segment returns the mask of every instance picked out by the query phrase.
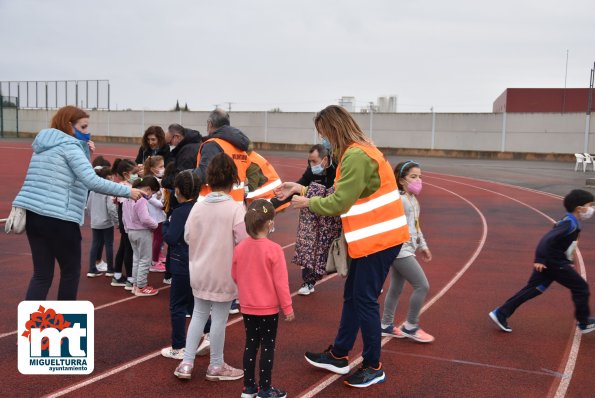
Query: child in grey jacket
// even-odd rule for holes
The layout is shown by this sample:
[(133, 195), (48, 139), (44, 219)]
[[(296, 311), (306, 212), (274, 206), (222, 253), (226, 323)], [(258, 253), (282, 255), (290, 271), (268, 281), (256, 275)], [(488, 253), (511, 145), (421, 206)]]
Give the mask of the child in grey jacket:
[[(118, 224), (118, 218), (117, 209), (112, 196), (91, 191), (88, 196), (86, 208), (90, 218), (90, 224), (92, 231), (92, 242), (89, 254), (89, 270), (86, 276), (91, 278), (103, 275), (112, 276), (114, 272), (113, 263), (114, 226)], [(102, 247), (105, 247), (107, 267), (107, 272), (97, 269), (96, 260)], [(96, 174), (104, 179), (108, 179), (111, 174), (111, 170), (109, 166), (97, 166), (95, 169)]]

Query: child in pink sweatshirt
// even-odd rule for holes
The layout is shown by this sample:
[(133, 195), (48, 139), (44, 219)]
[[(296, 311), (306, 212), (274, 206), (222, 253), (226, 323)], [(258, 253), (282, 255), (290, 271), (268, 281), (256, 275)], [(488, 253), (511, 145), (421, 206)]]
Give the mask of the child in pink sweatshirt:
[[(244, 371), (244, 385), (242, 398), (264, 397), (286, 397), (286, 392), (272, 387), (271, 382), (279, 312), (281, 307), (287, 322), (295, 319), (288, 282), (288, 274), (283, 249), (276, 243), (267, 238), (274, 225), (275, 210), (271, 203), (263, 199), (259, 199), (251, 203), (245, 215), (246, 230), (250, 236), (238, 244), (234, 251), (232, 266), (232, 276), (237, 285), (246, 333), (246, 342), (243, 359)], [(258, 387), (255, 378), (255, 364), (259, 346), (261, 347), (259, 366), (261, 371)]]
[(160, 189), (159, 183), (155, 177), (149, 176), (150, 177), (139, 178), (133, 182), (133, 188), (137, 188), (143, 191), (144, 195), (136, 202), (130, 199), (126, 200), (123, 204), (122, 212), (123, 223), (133, 251), (133, 258), (132, 277), (134, 281), (132, 293), (138, 296), (154, 296), (159, 292), (152, 287), (147, 285), (147, 278), (151, 264), (152, 252), (153, 231), (158, 225), (156, 221), (150, 216), (148, 208), (148, 200), (152, 195)]

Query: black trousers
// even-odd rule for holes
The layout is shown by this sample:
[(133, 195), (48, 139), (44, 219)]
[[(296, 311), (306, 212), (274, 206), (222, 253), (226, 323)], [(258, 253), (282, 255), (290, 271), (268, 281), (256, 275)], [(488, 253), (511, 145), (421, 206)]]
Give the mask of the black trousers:
[(57, 300), (76, 300), (81, 270), (81, 237), (80, 226), (76, 223), (40, 215), (27, 210), (26, 231), (31, 250), (34, 270), (26, 295), (26, 300), (46, 300), (54, 275), (55, 262), (57, 259), (60, 269), (60, 280)]
[(114, 227), (104, 229), (92, 229), (92, 243), (89, 255), (89, 272), (97, 272), (96, 260), (101, 260), (101, 251), (105, 245), (107, 269), (108, 272), (113, 272), (113, 251), (114, 231)]
[(576, 271), (573, 267), (569, 265), (563, 266), (551, 266), (540, 272), (534, 270), (526, 286), (524, 287), (502, 305), (498, 310), (506, 317), (510, 317), (521, 304), (541, 294), (555, 281), (570, 290), (575, 307), (575, 317), (578, 322), (583, 323), (587, 322), (590, 315), (589, 302), (590, 293), (588, 284)]
[(275, 343), (277, 332), (279, 314), (264, 316), (242, 314), (246, 332), (246, 344), (243, 357), (244, 377), (244, 385), (248, 387), (256, 385), (255, 373), (256, 359), (260, 347), (260, 356), (259, 365), (260, 371), (259, 386), (261, 390), (266, 390), (271, 386), (272, 376), (272, 371), (274, 360)]

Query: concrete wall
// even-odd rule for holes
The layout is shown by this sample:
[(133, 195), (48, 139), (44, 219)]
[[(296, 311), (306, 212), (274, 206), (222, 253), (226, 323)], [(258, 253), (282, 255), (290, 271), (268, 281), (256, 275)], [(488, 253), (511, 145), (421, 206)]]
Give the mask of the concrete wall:
[[(425, 113), (380, 113), (370, 114), (354, 113), (355, 119), (379, 147), (399, 149), (406, 148), (419, 150), (529, 153), (548, 154), (569, 154), (583, 152), (586, 114), (582, 113), (506, 113), (437, 114)], [(291, 145), (311, 145), (319, 140), (313, 124), (314, 113), (231, 112), (232, 125), (242, 130), (255, 142)], [(205, 132), (208, 112), (136, 111), (91, 111), (91, 131), (94, 136), (103, 136), (110, 139), (125, 137), (136, 140), (140, 138), (147, 127), (154, 124), (167, 128), (169, 124), (176, 123)], [(53, 111), (39, 110), (19, 110), (19, 132), (24, 133), (35, 133), (49, 125)], [(595, 123), (591, 123), (588, 152), (595, 153)]]

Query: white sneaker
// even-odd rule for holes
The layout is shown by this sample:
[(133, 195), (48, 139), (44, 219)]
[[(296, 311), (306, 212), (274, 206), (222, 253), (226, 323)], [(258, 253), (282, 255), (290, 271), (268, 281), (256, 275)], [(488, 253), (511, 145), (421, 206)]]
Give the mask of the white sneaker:
[(164, 278), (163, 281), (164, 284), (168, 284), (171, 285), (172, 279), (170, 278)]
[(105, 261), (101, 260), (101, 262), (97, 264), (96, 265), (96, 269), (100, 272), (106, 272), (107, 270), (107, 263)]
[(174, 349), (170, 346), (161, 350), (161, 355), (167, 358), (182, 360), (184, 359), (184, 354), (185, 350), (184, 348), (178, 349)]
[(209, 333), (208, 333), (204, 335), (203, 339), (197, 349), (197, 350), (196, 354), (199, 356), (203, 356), (210, 352), (210, 344)]
[(315, 290), (313, 285), (306, 283), (305, 282), (299, 290), (298, 289), (298, 294), (301, 295), (306, 296), (314, 292)]

